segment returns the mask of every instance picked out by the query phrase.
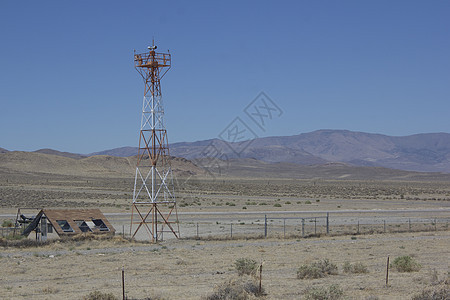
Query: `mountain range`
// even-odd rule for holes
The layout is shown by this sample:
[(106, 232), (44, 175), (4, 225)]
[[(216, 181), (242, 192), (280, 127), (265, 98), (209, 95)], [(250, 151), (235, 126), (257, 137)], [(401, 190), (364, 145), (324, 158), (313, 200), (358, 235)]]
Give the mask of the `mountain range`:
[[(382, 167), (401, 170), (425, 172), (439, 172), (450, 173), (450, 133), (430, 133), (405, 136), (393, 136), (344, 130), (320, 130), (312, 132), (289, 136), (280, 136), (259, 138), (249, 141), (238, 143), (227, 142), (219, 139), (213, 139), (194, 142), (185, 142), (170, 144), (170, 154), (177, 157), (182, 157), (190, 160), (203, 158), (206, 156), (218, 158), (222, 160), (233, 159), (254, 159), (269, 163), (291, 163), (303, 165), (319, 165), (331, 163), (344, 163), (355, 166), (365, 166)], [(89, 154), (85, 156), (106, 155), (124, 157), (137, 155), (137, 147), (123, 147)]]

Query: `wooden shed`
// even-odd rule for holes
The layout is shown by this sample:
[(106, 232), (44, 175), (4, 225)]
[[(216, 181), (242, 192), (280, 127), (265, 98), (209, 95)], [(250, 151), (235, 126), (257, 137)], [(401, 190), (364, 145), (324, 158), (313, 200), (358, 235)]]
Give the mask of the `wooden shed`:
[(46, 240), (48, 235), (53, 235), (55, 232), (59, 237), (64, 236), (69, 236), (83, 233), (104, 234), (115, 234), (115, 230), (114, 228), (99, 209), (42, 209), (24, 231), (23, 235), (28, 236), (32, 231), (36, 231), (36, 238), (39, 234), (41, 240)]

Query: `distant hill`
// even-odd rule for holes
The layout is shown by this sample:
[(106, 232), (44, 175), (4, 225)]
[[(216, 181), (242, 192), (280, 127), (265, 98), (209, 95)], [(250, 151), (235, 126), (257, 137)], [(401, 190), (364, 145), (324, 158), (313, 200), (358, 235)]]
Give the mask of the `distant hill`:
[[(276, 163), (270, 163), (250, 158), (222, 160), (212, 160), (208, 158), (202, 158), (192, 161), (182, 158), (171, 157), (171, 164), (175, 179), (187, 178), (191, 176), (211, 178), (230, 178), (305, 179), (318, 180), (322, 179), (341, 180), (401, 180), (424, 181), (450, 181), (450, 174), (404, 171), (378, 167), (366, 167), (354, 166), (343, 163), (330, 163), (310, 166), (284, 162)], [(117, 157), (100, 155), (77, 159), (57, 155), (31, 152), (10, 151), (0, 155), (0, 176), (12, 174), (23, 174), (27, 176), (34, 174), (38, 176), (42, 173), (65, 176), (73, 176), (91, 178), (125, 178), (129, 179), (134, 178), (137, 156), (127, 157)]]
[[(190, 160), (213, 156), (222, 160), (241, 159), (254, 159), (269, 163), (292, 163), (302, 165), (321, 165), (331, 163), (343, 163), (354, 166), (369, 166), (411, 171), (428, 172), (441, 172), (450, 173), (450, 133), (437, 133), (419, 134), (399, 137), (343, 130), (319, 130), (313, 132), (290, 136), (283, 136), (259, 138), (245, 144), (229, 143), (219, 139), (212, 139), (203, 141), (175, 143), (170, 145), (170, 152), (172, 156), (185, 158)], [(139, 150), (135, 147), (122, 147), (84, 155), (58, 151), (50, 149), (42, 149), (35, 152), (80, 160), (89, 157), (101, 155), (120, 157), (126, 157), (135, 156)], [(0, 153), (10, 153), (7, 149), (0, 148)]]
[[(250, 158), (273, 163), (285, 162), (306, 165), (313, 165), (339, 162), (357, 166), (372, 166), (403, 170), (426, 172), (443, 172), (450, 173), (450, 133), (436, 133), (420, 134), (398, 137), (384, 135), (343, 130), (319, 130), (313, 132), (290, 136), (283, 136), (260, 138), (254, 140), (243, 150), (240, 144), (228, 143), (218, 139), (190, 142), (175, 143), (169, 146), (171, 155), (188, 159), (193, 159), (205, 157), (205, 153), (216, 155), (223, 159)], [(123, 147), (95, 153), (126, 157), (137, 153), (137, 147)], [(239, 149), (239, 153), (234, 152), (233, 149)]]
[(317, 180), (321, 179), (336, 180), (401, 180), (424, 181), (431, 181), (435, 180), (444, 181), (450, 180), (450, 174), (446, 174), (429, 172), (417, 172), (391, 169), (380, 167), (374, 167), (354, 166), (343, 163), (330, 163), (319, 165), (302, 165), (282, 162), (280, 163), (268, 163), (253, 159), (233, 159), (226, 161), (215, 162), (213, 166), (207, 158), (205, 159), (199, 159), (195, 161), (198, 165), (207, 167), (212, 173), (217, 176), (250, 178), (255, 177), (271, 179), (272, 178), (297, 179), (308, 179)]
[(85, 155), (72, 153), (66, 152), (61, 152), (56, 150), (50, 149), (40, 149), (33, 152), (40, 153), (54, 155), (66, 157), (76, 159), (80, 159), (88, 157)]
[[(401, 137), (395, 137), (378, 134), (374, 134), (341, 130), (321, 130), (308, 133), (285, 137), (272, 137), (257, 139), (248, 148), (264, 148), (277, 145), (291, 149), (302, 150), (315, 156), (330, 162), (343, 162), (358, 166), (377, 166), (395, 169), (428, 172), (445, 172), (450, 173), (450, 134), (442, 133), (419, 134)], [(285, 161), (291, 160), (279, 160), (280, 162)], [(264, 161), (269, 161), (265, 157)]]
[[(130, 178), (134, 176), (137, 161), (137, 157), (131, 157), (95, 156), (78, 159), (51, 154), (32, 152), (11, 151), (6, 153), (0, 154), (0, 173), (6, 173), (10, 172), (17, 173), (41, 173), (93, 177), (125, 177)], [(176, 176), (181, 176), (202, 175), (206, 173), (202, 168), (198, 167), (191, 162), (183, 158), (179, 158), (171, 157), (172, 170)]]
[(122, 147), (118, 148), (113, 148), (115, 149), (101, 151), (88, 154), (87, 156), (104, 155), (116, 156), (121, 157), (126, 157), (133, 156), (138, 154), (138, 148), (136, 147)]

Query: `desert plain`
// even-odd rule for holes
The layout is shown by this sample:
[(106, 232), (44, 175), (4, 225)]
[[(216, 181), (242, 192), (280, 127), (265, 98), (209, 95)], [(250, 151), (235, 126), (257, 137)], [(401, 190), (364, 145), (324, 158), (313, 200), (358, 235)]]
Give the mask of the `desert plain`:
[[(258, 176), (250, 176), (244, 171), (223, 172), (212, 177), (198, 169), (193, 168), (186, 162), (175, 163), (175, 186), (181, 239), (177, 239), (169, 234), (158, 244), (149, 243), (144, 235), (136, 240), (129, 240), (129, 223), (133, 182), (132, 163), (117, 162), (116, 158), (100, 157), (93, 163), (64, 160), (64, 168), (51, 172), (46, 169), (2, 163), (0, 175), (0, 221), (14, 219), (19, 207), (24, 212), (33, 213), (42, 208), (101, 208), (117, 231), (116, 237), (106, 239), (95, 237), (68, 241), (62, 240), (39, 246), (21, 247), (8, 246), (0, 248), (0, 299), (81, 299), (94, 291), (112, 294), (120, 299), (122, 295), (122, 268), (125, 276), (125, 291), (128, 299), (205, 299), (230, 280), (239, 278), (234, 263), (241, 258), (253, 259), (262, 265), (261, 282), (265, 292), (259, 299), (303, 299), (310, 288), (326, 289), (335, 284), (343, 291), (342, 299), (410, 299), (426, 290), (448, 287), (450, 244), (450, 183), (448, 174), (394, 173), (377, 169), (340, 170), (332, 167), (311, 176), (277, 176), (260, 172)], [(327, 259), (338, 267), (338, 274), (316, 279), (297, 279), (299, 266)], [(391, 268), (387, 287), (385, 282), (387, 257), (392, 259), (407, 255), (422, 265), (418, 271), (402, 273)], [(306, 234), (302, 234), (299, 221), (285, 218), (323, 216), (330, 212), (330, 233), (326, 233), (324, 224), (320, 222), (315, 235), (313, 222), (306, 223)], [(343, 266), (348, 262), (365, 264), (368, 273), (346, 273)], [(269, 225), (269, 234), (264, 238), (264, 219), (267, 215), (273, 219)], [(37, 158), (53, 160), (52, 157), (41, 154)], [(108, 168), (96, 168), (96, 164), (104, 166), (110, 164)]]

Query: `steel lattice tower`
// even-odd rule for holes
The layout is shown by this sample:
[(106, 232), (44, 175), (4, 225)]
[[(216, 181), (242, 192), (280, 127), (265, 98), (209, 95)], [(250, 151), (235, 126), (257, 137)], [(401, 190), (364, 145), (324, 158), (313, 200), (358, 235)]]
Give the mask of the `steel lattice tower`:
[[(155, 53), (156, 47), (153, 43), (148, 52), (140, 54), (134, 54), (134, 61), (135, 67), (142, 77), (145, 83), (138, 153), (133, 195), (130, 234), (133, 238), (141, 228), (145, 228), (154, 242), (161, 240), (163, 232), (167, 228), (166, 232), (172, 232), (178, 239), (179, 235), (179, 227), (174, 188), (173, 177), (170, 162), (167, 132), (163, 123), (164, 112), (160, 81), (171, 67), (171, 55), (167, 53)], [(133, 233), (133, 227), (136, 223), (136, 228)], [(134, 220), (135, 214), (138, 220)]]

